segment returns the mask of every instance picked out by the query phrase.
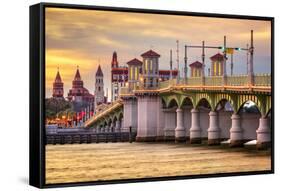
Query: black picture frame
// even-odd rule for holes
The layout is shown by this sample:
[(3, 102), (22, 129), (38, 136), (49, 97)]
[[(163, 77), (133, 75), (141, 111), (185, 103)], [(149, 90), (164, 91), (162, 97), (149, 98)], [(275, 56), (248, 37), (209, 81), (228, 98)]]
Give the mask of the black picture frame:
[[(270, 17), (256, 16), (223, 14), (203, 13), (163, 10), (143, 9), (112, 7), (110, 7), (87, 5), (61, 4), (51, 3), (40, 3), (35, 5), (30, 6), (30, 70), (30, 95), (29, 100), (30, 104), (29, 113), (30, 117), (29, 140), (29, 184), (39, 188), (47, 188), (73, 186), (96, 185), (107, 184), (141, 182), (154, 181), (162, 181), (183, 179), (216, 177), (237, 176), (247, 175), (268, 174), (274, 173), (275, 166), (274, 165), (274, 85), (274, 18)], [(271, 99), (272, 107), (271, 112), (272, 128), (271, 135), (272, 139), (271, 154), (271, 170), (231, 173), (179, 176), (163, 177), (139, 179), (113, 180), (107, 181), (80, 182), (74, 183), (45, 184), (45, 127), (44, 129), (45, 109), (44, 101), (45, 95), (45, 9), (50, 7), (55, 8), (63, 8), (87, 10), (92, 10), (115, 11), (122, 12), (145, 13), (173, 15), (179, 15), (203, 17), (226, 18), (245, 19), (271, 21), (271, 84), (272, 90)]]

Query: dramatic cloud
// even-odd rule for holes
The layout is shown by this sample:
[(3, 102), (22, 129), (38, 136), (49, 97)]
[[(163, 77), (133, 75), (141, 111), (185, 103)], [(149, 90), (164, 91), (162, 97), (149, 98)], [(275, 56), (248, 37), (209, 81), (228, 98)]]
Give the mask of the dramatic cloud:
[[(47, 96), (51, 96), (51, 87), (58, 67), (59, 67), (65, 86), (65, 96), (71, 85), (77, 65), (79, 65), (80, 71), (86, 87), (93, 93), (94, 91), (94, 77), (98, 64), (101, 64), (105, 77), (105, 88), (108, 88), (110, 93), (110, 64), (113, 51), (117, 51), (119, 62), (123, 66), (128, 61), (135, 57), (140, 58), (140, 54), (152, 48), (161, 55), (160, 62), (160, 68), (168, 68), (170, 48), (174, 53), (174, 67), (175, 65), (176, 40), (179, 40), (179, 44), (180, 70), (183, 66), (184, 44), (200, 45), (203, 39), (207, 45), (222, 46), (223, 42), (223, 36), (227, 35), (227, 45), (233, 47), (246, 47), (250, 40), (250, 30), (254, 30), (255, 59), (255, 72), (258, 73), (270, 72), (270, 51), (271, 27), (270, 22), (253, 20), (230, 19), (199, 17), (167, 15), (135, 13), (119, 12), (112, 12), (88, 10), (68, 9), (47, 8), (46, 15), (46, 42), (47, 54), (46, 63), (47, 71), (46, 76)], [(234, 73), (239, 74), (246, 72), (246, 52), (236, 52), (234, 56)], [(201, 49), (188, 49), (188, 63), (201, 59)], [(219, 51), (220, 50), (206, 50), (206, 57), (208, 58)], [(206, 68), (210, 67), (210, 62), (207, 58), (206, 62)]]

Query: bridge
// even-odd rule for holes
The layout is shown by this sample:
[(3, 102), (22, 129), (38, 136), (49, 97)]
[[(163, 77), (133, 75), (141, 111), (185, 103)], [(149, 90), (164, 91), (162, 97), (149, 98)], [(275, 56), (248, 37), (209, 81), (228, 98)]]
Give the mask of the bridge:
[[(205, 48), (212, 48), (221, 49), (221, 47), (206, 46), (204, 41), (202, 41), (202, 46), (185, 46), (184, 69), (184, 77), (180, 78), (179, 71), (176, 79), (173, 79), (172, 72), (172, 49), (170, 52), (170, 80), (163, 80), (159, 75), (159, 54), (151, 50), (141, 54), (142, 62), (135, 58), (128, 63), (128, 83), (126, 87), (122, 88), (118, 100), (90, 119), (85, 123), (85, 127), (95, 129), (96, 132), (113, 131), (119, 132), (131, 130), (136, 133), (136, 141), (167, 141), (171, 140), (177, 142), (188, 141), (192, 144), (199, 143), (206, 139), (209, 145), (217, 145), (223, 143), (229, 143), (231, 147), (242, 146), (247, 142), (255, 139), (257, 148), (266, 148), (270, 146), (271, 142), (271, 74), (254, 74), (254, 59), (253, 31), (251, 31), (251, 41), (249, 48), (233, 48), (226, 46), (226, 35), (224, 38), (223, 55), (219, 53), (211, 57), (211, 67), (209, 71), (209, 76), (205, 76)], [(234, 50), (245, 50), (247, 53), (247, 73), (244, 75), (233, 75), (233, 63), (231, 58), (231, 76), (227, 75), (226, 65), (228, 51), (232, 58)], [(189, 65), (191, 70), (190, 77), (187, 77), (187, 47), (192, 48), (202, 48), (202, 63), (197, 61)]]
[[(85, 123), (86, 127), (95, 129), (96, 132), (113, 132), (128, 131), (129, 126), (137, 134), (136, 141), (174, 141), (178, 142), (187, 141), (191, 143), (201, 143), (203, 139), (207, 139), (209, 145), (215, 145), (220, 144), (224, 141), (229, 142), (230, 146), (243, 146), (244, 143), (251, 140), (257, 140), (257, 148), (264, 148), (270, 146), (271, 138), (270, 128), (271, 104), (271, 74), (257, 74), (253, 76), (253, 82), (249, 83), (249, 75), (223, 76), (195, 77), (180, 79), (173, 79), (161, 82), (157, 86), (149, 87), (145, 87), (145, 84), (140, 82), (133, 89), (126, 87), (121, 90), (120, 99), (110, 105), (101, 112), (97, 114)], [(243, 112), (243, 110), (253, 103), (258, 112)]]

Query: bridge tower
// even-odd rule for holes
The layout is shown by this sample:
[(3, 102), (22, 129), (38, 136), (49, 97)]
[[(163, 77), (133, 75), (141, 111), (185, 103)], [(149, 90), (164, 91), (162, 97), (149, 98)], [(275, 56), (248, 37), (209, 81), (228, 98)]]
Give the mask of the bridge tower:
[(159, 79), (159, 59), (160, 55), (152, 50), (149, 50), (141, 55), (143, 59), (143, 63), (142, 72), (144, 88), (146, 89), (158, 87)]
[(128, 62), (127, 61), (128, 69), (128, 79), (129, 91), (134, 90), (136, 86), (139, 81), (139, 76), (142, 65), (142, 62), (139, 60), (135, 58), (133, 59)]
[(218, 53), (216, 54), (211, 57), (210, 56), (211, 62), (211, 76), (221, 76), (223, 75), (224, 65), (224, 56), (222, 54)]
[(197, 61), (196, 61), (189, 65), (190, 67), (190, 76), (193, 77), (202, 77), (203, 64), (201, 62)]
[(164, 121), (163, 116), (161, 116), (161, 112), (162, 100), (157, 91), (158, 90), (154, 91), (154, 89), (157, 89), (159, 81), (158, 82), (159, 76), (159, 64), (158, 60), (160, 55), (152, 50), (149, 50), (141, 55), (143, 58), (143, 69), (142, 67), (144, 89), (135, 91), (135, 95), (137, 99), (137, 113), (138, 117), (137, 124), (137, 134), (136, 141), (155, 141), (157, 138), (157, 134), (159, 123), (159, 121)]

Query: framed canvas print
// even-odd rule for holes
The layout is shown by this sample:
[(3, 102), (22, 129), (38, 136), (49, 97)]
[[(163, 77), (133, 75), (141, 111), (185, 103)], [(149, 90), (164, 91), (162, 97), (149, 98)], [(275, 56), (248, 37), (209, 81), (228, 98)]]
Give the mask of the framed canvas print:
[(41, 188), (62, 186), (153, 181), (192, 178), (263, 174), (274, 172), (274, 80), (274, 18), (268, 17), (140, 9), (43, 3), (30, 6), (30, 184)]

